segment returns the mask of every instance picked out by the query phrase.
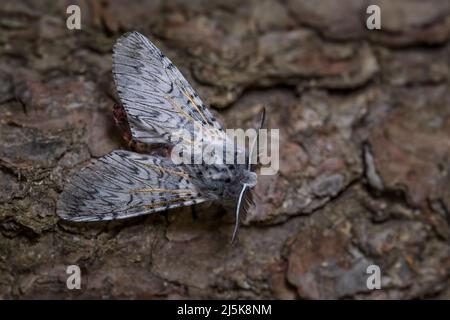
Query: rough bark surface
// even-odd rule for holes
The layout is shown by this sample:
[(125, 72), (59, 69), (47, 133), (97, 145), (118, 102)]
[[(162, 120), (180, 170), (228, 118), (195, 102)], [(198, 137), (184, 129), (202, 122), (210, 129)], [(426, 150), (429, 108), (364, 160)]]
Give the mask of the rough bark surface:
[[(82, 14), (82, 30), (68, 30), (65, 23), (67, 6), (77, 1), (2, 1), (0, 8), (0, 298), (365, 298), (450, 298), (450, 93), (449, 89), (450, 15), (449, 0), (376, 0), (180, 1), (78, 1)], [(70, 172), (81, 169), (89, 160), (125, 146), (113, 121), (112, 108), (116, 99), (111, 74), (111, 47), (123, 31), (137, 30), (151, 38), (182, 71), (227, 127), (254, 127), (262, 106), (268, 110), (268, 128), (280, 128), (280, 174), (261, 177), (255, 191), (256, 206), (250, 211), (234, 245), (229, 245), (234, 218), (217, 206), (198, 206), (194, 216), (191, 207), (118, 222), (77, 224), (60, 221), (55, 212), (56, 201)], [(365, 26), (367, 5), (377, 3), (381, 8), (382, 30), (368, 31)], [(75, 264), (82, 268), (82, 290), (66, 289), (66, 267)], [(368, 290), (366, 268), (373, 263), (381, 267), (382, 290)]]

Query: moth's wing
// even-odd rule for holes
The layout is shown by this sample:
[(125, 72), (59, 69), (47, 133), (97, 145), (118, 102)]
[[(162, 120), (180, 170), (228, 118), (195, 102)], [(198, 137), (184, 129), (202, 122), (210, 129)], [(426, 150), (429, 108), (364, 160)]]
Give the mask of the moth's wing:
[(175, 165), (166, 158), (143, 155), (121, 150), (116, 150), (105, 156), (96, 160), (90, 165), (74, 175), (69, 183), (65, 188), (58, 201), (57, 212), (61, 218), (74, 221), (94, 221), (126, 218), (161, 211), (168, 209), (196, 204), (209, 199), (200, 193), (192, 182), (192, 178), (180, 167)]
[[(113, 74), (118, 94), (126, 111), (133, 138), (146, 143), (177, 143), (187, 139), (180, 139), (180, 130), (186, 130), (191, 137), (195, 137), (194, 130), (201, 128), (205, 131), (207, 136), (225, 138), (225, 134), (221, 126), (206, 107), (181, 73), (163, 53), (143, 35), (137, 32), (130, 32), (119, 38), (113, 49)], [(192, 139), (184, 142), (185, 143), (192, 143)]]

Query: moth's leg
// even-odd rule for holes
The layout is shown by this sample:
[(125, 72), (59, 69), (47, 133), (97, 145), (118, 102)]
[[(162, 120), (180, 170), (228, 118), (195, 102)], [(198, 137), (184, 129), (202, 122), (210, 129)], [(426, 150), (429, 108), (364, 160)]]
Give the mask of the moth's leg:
[(232, 210), (232, 207), (227, 208), (229, 207), (228, 206), (221, 203), (217, 203), (216, 206), (217, 207), (216, 212), (217, 216), (221, 218), (227, 214), (228, 212)]
[(198, 216), (195, 204), (194, 206), (191, 206), (191, 209), (192, 217), (194, 221), (198, 219)]

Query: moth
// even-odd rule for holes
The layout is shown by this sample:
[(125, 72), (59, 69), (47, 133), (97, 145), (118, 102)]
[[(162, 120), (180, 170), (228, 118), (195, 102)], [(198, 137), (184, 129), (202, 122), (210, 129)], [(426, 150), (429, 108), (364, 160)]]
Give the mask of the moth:
[[(132, 152), (125, 150), (116, 150), (94, 161), (86, 167), (73, 175), (60, 196), (57, 205), (57, 214), (64, 219), (74, 221), (101, 221), (127, 218), (210, 201), (236, 204), (235, 213), (236, 221), (232, 237), (232, 242), (236, 236), (241, 217), (252, 204), (250, 189), (256, 185), (257, 177), (251, 159), (257, 142), (253, 141), (253, 145), (248, 151), (238, 147), (234, 151), (234, 157), (244, 153), (247, 160), (243, 163), (214, 162), (186, 163), (175, 164), (170, 157), (156, 154)], [(179, 145), (190, 147), (197, 142), (202, 150), (214, 144), (225, 144), (229, 138), (220, 124), (213, 116), (181, 73), (163, 53), (143, 35), (137, 32), (132, 32), (124, 35), (118, 39), (113, 49), (113, 66), (112, 70), (116, 87), (122, 106), (114, 110), (116, 119), (128, 132), (129, 140), (142, 145), (160, 145), (170, 148)], [(195, 139), (199, 132), (202, 132), (202, 140)], [(265, 112), (263, 111), (261, 125), (264, 121)], [(180, 135), (181, 130), (189, 134)]]

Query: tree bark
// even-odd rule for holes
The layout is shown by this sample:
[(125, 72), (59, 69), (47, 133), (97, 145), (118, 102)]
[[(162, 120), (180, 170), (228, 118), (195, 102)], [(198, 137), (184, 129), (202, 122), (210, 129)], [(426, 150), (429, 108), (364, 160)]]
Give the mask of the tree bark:
[[(7, 1), (0, 9), (0, 231), (0, 298), (241, 298), (312, 299), (345, 298), (371, 299), (450, 298), (450, 75), (450, 10), (448, 0), (418, 1), (297, 0), (275, 1), (152, 1), (80, 1), (82, 30), (67, 30), (65, 20), (68, 3), (61, 1), (42, 6), (40, 1)], [(127, 146), (114, 122), (112, 111), (117, 99), (111, 75), (111, 50), (116, 39), (126, 31), (137, 30), (150, 38), (175, 64), (227, 128), (249, 128), (257, 126), (261, 109), (267, 108), (267, 128), (280, 130), (280, 167), (277, 175), (259, 177), (254, 192), (255, 206), (251, 208), (233, 245), (229, 245), (234, 222), (233, 214), (214, 204), (183, 208), (122, 221), (90, 223), (72, 223), (60, 220), (56, 214), (56, 200), (71, 172), (82, 169), (90, 160)], [(381, 9), (381, 30), (366, 29), (367, 5), (376, 3)], [(69, 290), (66, 285), (68, 265), (81, 267), (81, 290)], [(380, 266), (381, 290), (371, 290), (367, 285), (368, 265)]]

